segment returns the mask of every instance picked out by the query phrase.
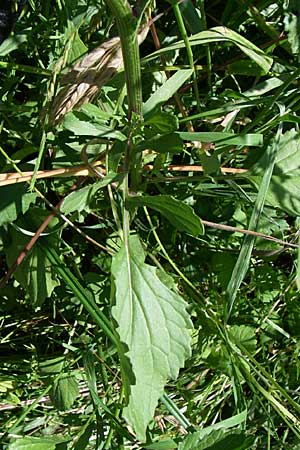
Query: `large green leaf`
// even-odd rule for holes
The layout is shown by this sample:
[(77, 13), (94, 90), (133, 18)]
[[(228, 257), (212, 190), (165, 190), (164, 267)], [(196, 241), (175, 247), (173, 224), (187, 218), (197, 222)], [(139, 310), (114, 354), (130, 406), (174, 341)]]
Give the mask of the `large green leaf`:
[(29, 209), (31, 203), (32, 203), (36, 200), (37, 194), (35, 193), (27, 193), (27, 186), (23, 184), (15, 184), (11, 185), (0, 187), (0, 226), (5, 225), (3, 224), (14, 222), (19, 214), (24, 213)]
[(168, 219), (173, 226), (179, 230), (188, 232), (196, 236), (200, 234), (204, 234), (204, 228), (198, 216), (196, 216), (192, 208), (188, 205), (179, 200), (178, 200), (171, 196), (165, 195), (160, 195), (156, 196), (142, 196), (130, 197), (127, 203), (131, 206), (147, 206), (158, 211)]
[[(232, 30), (222, 26), (212, 28), (212, 29), (200, 32), (189, 37), (190, 46), (197, 45), (201, 45), (216, 42), (226, 42), (234, 44), (251, 59), (264, 69), (263, 70), (267, 73), (269, 71), (273, 61), (271, 57), (267, 56), (263, 51), (239, 34)], [(185, 48), (185, 44), (184, 41), (179, 41), (165, 48), (163, 48), (153, 53), (143, 60), (147, 62), (158, 56), (162, 55), (163, 53), (181, 48)]]
[(153, 415), (158, 402), (168, 378), (175, 379), (186, 358), (190, 356), (191, 348), (190, 329), (192, 325), (186, 310), (186, 303), (179, 295), (166, 287), (157, 276), (155, 268), (144, 263), (145, 255), (141, 244), (137, 236), (130, 236), (127, 249), (124, 244), (113, 260), (112, 267), (113, 283), (115, 295), (115, 305), (112, 309), (112, 313), (118, 325), (118, 332), (121, 340), (128, 350), (126, 354), (130, 360), (135, 378), (135, 384), (131, 384), (131, 388), (128, 405), (124, 409), (123, 415), (128, 422), (135, 430), (138, 439), (144, 441), (146, 428)]

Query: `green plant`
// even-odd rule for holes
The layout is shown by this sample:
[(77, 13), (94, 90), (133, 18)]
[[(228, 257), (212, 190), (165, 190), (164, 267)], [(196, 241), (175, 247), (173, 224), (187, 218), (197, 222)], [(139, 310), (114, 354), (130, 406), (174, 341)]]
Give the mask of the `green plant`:
[(0, 47), (2, 78), (0, 113), (2, 130), (0, 187), (1, 199), (1, 255), (4, 267), (1, 288), (2, 340), (3, 354), (0, 390), (3, 398), (1, 446), (8, 449), (103, 448), (189, 449), (296, 448), (300, 435), (298, 396), (298, 257), (299, 175), (298, 152), (298, 40), (297, 5), (267, 2), (216, 2), (215, 6), (200, 1), (166, 2), (140, 1), (132, 8), (127, 1), (64, 0), (39, 4), (29, 1), (13, 33)]

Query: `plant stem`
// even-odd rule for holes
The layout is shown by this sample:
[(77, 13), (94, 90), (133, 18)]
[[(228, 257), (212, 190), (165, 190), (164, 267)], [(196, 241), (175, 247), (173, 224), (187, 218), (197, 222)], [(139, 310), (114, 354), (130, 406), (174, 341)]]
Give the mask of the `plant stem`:
[(142, 95), (141, 74), (138, 42), (137, 37), (137, 22), (127, 1), (119, 0), (105, 0), (111, 10), (116, 20), (120, 37), (122, 49), (125, 73), (125, 78), (127, 87), (127, 91), (129, 110), (129, 120), (131, 120), (132, 114), (133, 112), (138, 115), (142, 115)]
[(194, 64), (193, 58), (193, 54), (189, 41), (184, 23), (180, 9), (177, 0), (174, 2), (173, 0), (172, 4), (177, 23), (183, 40), (184, 42), (190, 67), (193, 71), (193, 80), (194, 88), (197, 104), (197, 105), (199, 112), (201, 107), (200, 104), (200, 100), (198, 87), (197, 80), (197, 76)]

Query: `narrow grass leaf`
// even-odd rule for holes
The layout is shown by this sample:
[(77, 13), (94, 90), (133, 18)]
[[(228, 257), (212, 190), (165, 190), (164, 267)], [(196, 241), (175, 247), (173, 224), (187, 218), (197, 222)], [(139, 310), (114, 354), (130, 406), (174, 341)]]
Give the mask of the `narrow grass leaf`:
[(130, 197), (128, 200), (128, 206), (147, 206), (159, 212), (166, 217), (169, 222), (176, 228), (181, 231), (184, 231), (190, 233), (195, 236), (202, 234), (204, 234), (204, 228), (198, 216), (196, 215), (191, 207), (183, 202), (174, 198), (174, 197), (166, 195), (160, 195), (156, 196), (142, 196)]
[(191, 141), (210, 142), (218, 144), (229, 145), (257, 146), (263, 146), (263, 135), (258, 133), (238, 135), (232, 133), (220, 132), (176, 132), (183, 140)]
[[(299, 156), (300, 152), (300, 141), (299, 132), (293, 129), (287, 131), (280, 137), (273, 174), (270, 184), (267, 196), (267, 202), (276, 208), (280, 208), (287, 212), (293, 216), (300, 216), (300, 160)], [(257, 186), (260, 184), (266, 164), (267, 155), (263, 155), (257, 163), (253, 166), (249, 175), (249, 179)]]
[[(266, 158), (264, 166), (264, 172), (259, 189), (258, 193), (249, 224), (249, 230), (256, 231), (258, 227), (259, 221), (265, 202), (272, 175), (280, 140), (282, 129), (282, 125), (280, 124), (274, 141), (267, 149), (266, 154)], [(256, 237), (248, 235), (244, 238), (243, 244), (226, 290), (227, 304), (227, 309), (226, 320), (228, 320), (231, 314), (235, 301), (238, 290), (248, 270), (251, 255)]]
[[(270, 69), (273, 61), (271, 57), (267, 56), (263, 51), (238, 33), (232, 30), (222, 26), (216, 27), (209, 30), (198, 33), (189, 37), (190, 45), (201, 45), (214, 42), (225, 42), (233, 44), (240, 48), (240, 50), (261, 67), (267, 73)], [(184, 41), (179, 41), (165, 48), (158, 50), (142, 60), (147, 62), (167, 52), (185, 47)]]
[(124, 417), (135, 430), (138, 439), (144, 441), (146, 428), (153, 415), (159, 399), (162, 395), (164, 386), (169, 378), (175, 379), (186, 358), (190, 356), (191, 348), (190, 330), (192, 325), (186, 310), (186, 303), (179, 295), (166, 287), (159, 279), (154, 268), (144, 263), (145, 255), (141, 244), (137, 236), (130, 236), (127, 251), (124, 244), (113, 260), (112, 267), (113, 284), (115, 295), (115, 305), (112, 309), (112, 313), (118, 325), (117, 330), (121, 340), (127, 348), (126, 353), (130, 360), (135, 378), (135, 382), (131, 387), (129, 402), (123, 412)]
[(143, 105), (143, 114), (145, 118), (149, 117), (152, 112), (162, 104), (169, 100), (188, 79), (193, 73), (192, 69), (183, 69), (178, 71), (170, 78), (159, 88), (152, 95)]

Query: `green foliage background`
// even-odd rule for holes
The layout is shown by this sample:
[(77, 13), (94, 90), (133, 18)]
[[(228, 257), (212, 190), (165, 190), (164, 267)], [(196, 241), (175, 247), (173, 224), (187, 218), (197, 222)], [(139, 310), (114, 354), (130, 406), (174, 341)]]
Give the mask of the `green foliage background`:
[[(138, 25), (145, 26), (147, 16), (154, 18), (159, 50), (153, 28), (140, 47), (140, 62), (133, 68), (138, 75), (140, 63), (143, 104), (138, 100), (138, 86), (131, 85), (120, 65), (111, 78), (100, 65), (88, 69), (90, 78), (101, 77), (101, 89), (85, 104), (73, 108), (58, 121), (54, 112), (65, 81), (72, 87), (83, 80), (70, 72), (75, 62), (120, 32), (118, 1), (66, 0), (28, 1), (9, 37), (0, 46), (0, 227), (1, 288), (0, 295), (1, 334), (0, 339), (0, 443), (2, 449), (183, 449), (297, 449), (300, 445), (299, 368), (299, 258), (298, 253), (300, 208), (299, 67), (299, 4), (292, 1), (231, 1), (136, 2), (128, 28), (129, 39)], [(68, 170), (87, 163), (91, 172), (85, 177), (49, 177), (23, 183), (7, 184), (1, 174), (60, 169)], [(28, 242), (62, 199), (60, 209), (9, 279), (4, 278)], [(92, 163), (100, 157), (103, 165), (101, 174), (91, 170)], [(199, 172), (189, 166), (203, 167)]]

